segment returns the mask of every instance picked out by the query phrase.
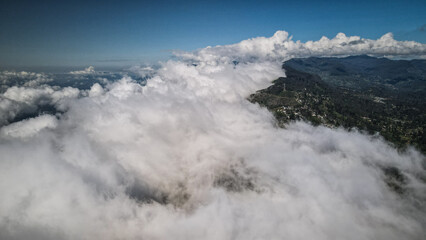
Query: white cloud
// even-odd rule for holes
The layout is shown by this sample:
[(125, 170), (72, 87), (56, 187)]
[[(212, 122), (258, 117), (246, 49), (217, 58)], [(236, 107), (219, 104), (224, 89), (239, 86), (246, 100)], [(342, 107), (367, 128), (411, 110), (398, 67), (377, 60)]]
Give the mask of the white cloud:
[(31, 105), (39, 104), (39, 102), (45, 103), (43, 101), (51, 102), (55, 104), (59, 101), (64, 98), (77, 98), (80, 92), (77, 88), (67, 87), (61, 89), (57, 89), (57, 90), (52, 87), (48, 86), (44, 86), (39, 88), (16, 87), (12, 87), (8, 89), (3, 95), (5, 97), (9, 99), (14, 101), (21, 102)]
[[(11, 88), (2, 96), (6, 101), (33, 104), (43, 96), (56, 103), (66, 98), (68, 111), (58, 119), (52, 116), (45, 116), (14, 124), (1, 128), (0, 141), (0, 239), (77, 239), (83, 237), (89, 239), (370, 239), (423, 239), (426, 208), (421, 203), (426, 200), (426, 188), (424, 168), (424, 156), (413, 149), (401, 154), (381, 140), (358, 133), (313, 126), (300, 122), (289, 125), (285, 130), (274, 126), (274, 118), (267, 110), (247, 101), (246, 97), (251, 93), (267, 86), (276, 78), (284, 75), (276, 58), (275, 45), (265, 38), (250, 40), (240, 46), (224, 47), (214, 51), (207, 49), (186, 55), (198, 60), (197, 66), (180, 61), (166, 61), (143, 86), (128, 77), (103, 87), (95, 84), (86, 97), (74, 94), (74, 90)], [(405, 194), (399, 195), (387, 186), (382, 168), (397, 167), (404, 179)], [(235, 66), (229, 59), (237, 54), (241, 62)], [(284, 33), (278, 33), (274, 41), (279, 45)]]
[(96, 73), (93, 66), (90, 66), (88, 67), (83, 70), (71, 71), (70, 74), (83, 75), (94, 74)]
[(0, 134), (4, 137), (26, 138), (31, 137), (35, 135), (42, 130), (46, 128), (55, 128), (57, 124), (57, 121), (55, 117), (50, 115), (43, 115), (38, 117), (25, 120), (11, 124), (0, 129)]
[(12, 121), (20, 114), (27, 113), (25, 114), (35, 113), (39, 107), (48, 105), (53, 106), (57, 109), (63, 111), (67, 108), (67, 104), (70, 99), (78, 98), (82, 93), (77, 88), (67, 87), (61, 89), (57, 87), (53, 87), (44, 85), (35, 88), (29, 87), (16, 87), (16, 86), (8, 88), (3, 94), (0, 94), (0, 126), (4, 125)]
[(102, 95), (104, 92), (104, 90), (100, 84), (96, 83), (91, 87), (91, 89), (89, 91), (89, 95), (90, 97), (94, 97)]
[(0, 71), (0, 86), (1, 84), (0, 90), (6, 89), (11, 86), (20, 86), (35, 87), (52, 81), (52, 77), (47, 74), (43, 73), (28, 72), (24, 71), (19, 72), (11, 71)]
[(338, 56), (359, 55), (366, 54), (374, 56), (412, 56), (425, 58), (426, 54), (426, 44), (422, 44), (414, 41), (398, 41), (394, 39), (392, 33), (388, 33), (376, 40), (362, 38), (358, 36), (347, 36), (342, 33), (337, 34), (335, 38), (331, 39), (324, 37), (317, 41), (309, 41), (305, 43), (298, 41), (293, 41), (287, 32), (283, 31), (277, 31), (271, 38), (262, 37), (252, 38), (235, 44), (203, 48), (194, 52), (178, 52), (177, 55), (183, 58), (204, 62), (243, 61), (284, 61), (296, 57), (325, 56)]

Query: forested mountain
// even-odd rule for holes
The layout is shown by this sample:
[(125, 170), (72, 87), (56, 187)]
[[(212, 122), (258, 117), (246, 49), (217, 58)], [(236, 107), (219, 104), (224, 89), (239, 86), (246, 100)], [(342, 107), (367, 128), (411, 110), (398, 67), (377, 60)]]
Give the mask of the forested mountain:
[(274, 113), (280, 126), (285, 127), (285, 124), (293, 120), (306, 120), (316, 125), (321, 124), (331, 127), (344, 127), (348, 129), (356, 128), (371, 134), (379, 133), (387, 140), (402, 149), (411, 145), (426, 153), (426, 139), (424, 131), (426, 124), (426, 60), (391, 60), (384, 58), (377, 58), (366, 56), (354, 56), (343, 58), (318, 58), (292, 59), (283, 64), (287, 77), (274, 80), (273, 85), (250, 96), (250, 100), (265, 106)]

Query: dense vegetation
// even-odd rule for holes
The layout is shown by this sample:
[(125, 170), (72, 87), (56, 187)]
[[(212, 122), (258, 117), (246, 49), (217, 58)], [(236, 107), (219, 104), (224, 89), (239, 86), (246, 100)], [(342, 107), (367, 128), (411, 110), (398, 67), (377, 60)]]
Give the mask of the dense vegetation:
[(373, 134), (378, 133), (402, 150), (410, 144), (426, 154), (426, 137), (424, 132), (426, 125), (426, 60), (400, 60), (396, 61), (382, 58), (376, 58), (365, 56), (342, 58), (317, 58), (293, 59), (284, 63), (283, 67), (286, 71), (286, 77), (275, 80), (273, 85), (250, 96), (250, 101), (259, 103), (272, 111), (276, 117), (280, 126), (284, 127), (286, 123), (296, 120), (306, 120), (316, 125), (321, 124), (331, 127), (343, 127), (349, 129), (355, 128)]

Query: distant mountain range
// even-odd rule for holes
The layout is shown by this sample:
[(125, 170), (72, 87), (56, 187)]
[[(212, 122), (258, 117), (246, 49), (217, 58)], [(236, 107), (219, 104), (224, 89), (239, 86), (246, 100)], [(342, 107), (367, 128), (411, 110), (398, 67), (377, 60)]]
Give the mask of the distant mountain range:
[(341, 126), (348, 129), (356, 128), (371, 134), (378, 133), (398, 148), (403, 149), (411, 145), (426, 154), (426, 137), (424, 131), (426, 127), (426, 60), (391, 60), (384, 58), (376, 58), (363, 55), (343, 58), (315, 58), (291, 59), (283, 64), (287, 77), (274, 80), (273, 85), (250, 96), (249, 100), (260, 104), (266, 107), (274, 113), (280, 126), (284, 127), (289, 122), (295, 120), (306, 120), (316, 125), (320, 124), (331, 127), (337, 127)]

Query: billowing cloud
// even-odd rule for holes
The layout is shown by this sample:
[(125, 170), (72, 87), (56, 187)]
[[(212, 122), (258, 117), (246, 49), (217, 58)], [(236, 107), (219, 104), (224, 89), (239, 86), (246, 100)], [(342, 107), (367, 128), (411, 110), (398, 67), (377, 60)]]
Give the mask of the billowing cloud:
[[(291, 124), (285, 129), (277, 128), (271, 112), (245, 100), (249, 94), (270, 84), (272, 80), (284, 75), (280, 62), (268, 57), (275, 54), (272, 47), (258, 46), (249, 40), (246, 50), (225, 52), (222, 60), (217, 50), (209, 57), (201, 52), (209, 52), (209, 48), (186, 54), (183, 58), (194, 57), (198, 64), (189, 64), (185, 60), (166, 61), (143, 86), (128, 76), (105, 86), (94, 84), (87, 94), (74, 95), (63, 89), (48, 93), (51, 102), (68, 96), (66, 113), (57, 117), (45, 115), (1, 127), (0, 134), (0, 239), (282, 239), (422, 239), (425, 234), (425, 213), (426, 187), (423, 155), (412, 149), (400, 153), (380, 138), (364, 135), (355, 131), (317, 127), (301, 122)], [(10, 88), (4, 95), (9, 101), (36, 102), (37, 94), (26, 88)], [(241, 54), (238, 65), (228, 61), (233, 54)], [(268, 49), (273, 51), (261, 57)], [(257, 55), (256, 61), (248, 56)], [(52, 97), (58, 91), (58, 97)]]
[(8, 88), (3, 94), (0, 94), (0, 126), (4, 125), (12, 121), (17, 117), (23, 114), (31, 114), (36, 113), (39, 108), (45, 106), (51, 106), (63, 112), (66, 108), (68, 100), (79, 97), (81, 93), (78, 89), (70, 87), (60, 88), (43, 85), (35, 88), (29, 87), (16, 87), (16, 86)]
[(70, 74), (83, 75), (94, 74), (96, 73), (93, 66), (90, 66), (88, 67), (83, 70), (71, 71)]
[(358, 36), (347, 36), (343, 33), (338, 33), (335, 38), (330, 39), (323, 37), (317, 41), (309, 41), (305, 43), (293, 40), (286, 31), (277, 31), (271, 38), (259, 37), (246, 40), (236, 44), (203, 48), (194, 52), (179, 52), (175, 53), (180, 57), (203, 62), (244, 61), (284, 61), (294, 57), (329, 56), (342, 56), (367, 54), (372, 56), (387, 57), (415, 56), (424, 58), (426, 55), (426, 44), (422, 44), (414, 41), (398, 41), (394, 39), (392, 33), (388, 33), (376, 40), (362, 38)]

